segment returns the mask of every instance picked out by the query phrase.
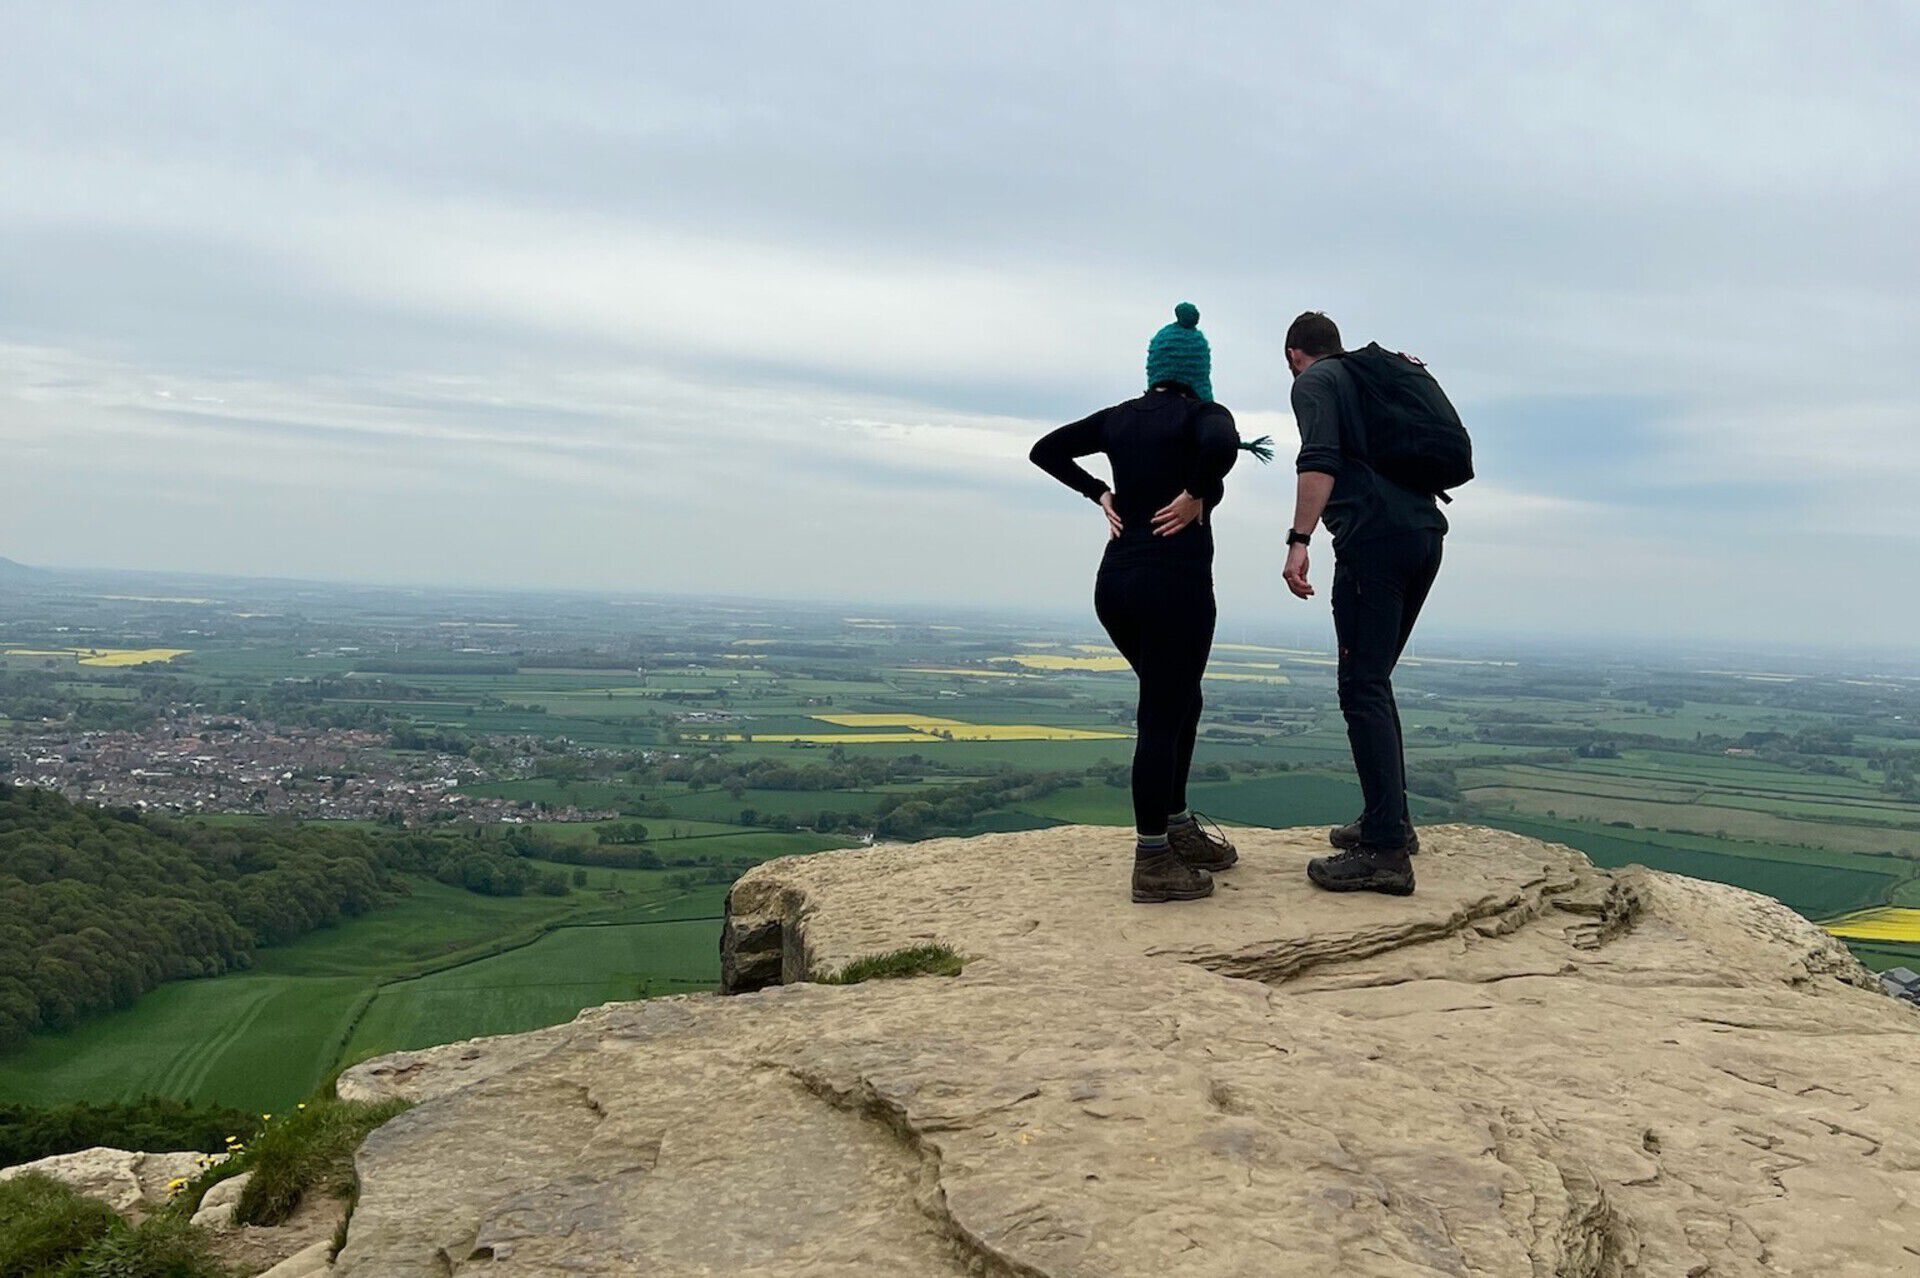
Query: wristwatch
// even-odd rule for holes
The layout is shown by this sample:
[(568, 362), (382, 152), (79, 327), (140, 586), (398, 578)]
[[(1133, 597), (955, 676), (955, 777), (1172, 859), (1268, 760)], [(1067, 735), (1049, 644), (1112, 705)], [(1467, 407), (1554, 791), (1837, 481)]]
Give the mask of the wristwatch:
[(1310, 543), (1312, 533), (1303, 533), (1296, 530), (1290, 529), (1286, 539), (1286, 544), (1290, 547), (1294, 545), (1306, 545)]

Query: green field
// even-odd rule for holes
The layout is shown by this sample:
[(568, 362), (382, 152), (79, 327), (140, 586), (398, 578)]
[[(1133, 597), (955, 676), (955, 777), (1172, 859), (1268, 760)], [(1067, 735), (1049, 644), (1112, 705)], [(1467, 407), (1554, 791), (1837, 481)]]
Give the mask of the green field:
[(1850, 942), (1849, 947), (1865, 966), (1877, 972), (1896, 967), (1905, 967), (1920, 971), (1920, 945), (1897, 945), (1867, 942)]
[[(1294, 772), (1218, 782), (1193, 782), (1188, 788), (1192, 808), (1223, 823), (1281, 828), (1340, 825), (1355, 818), (1362, 805), (1359, 787), (1353, 779), (1320, 772)], [(1133, 819), (1129, 789), (1098, 783), (1085, 783), (1023, 806), (1020, 813), (1053, 822), (1075, 824), (1128, 825)], [(1419, 796), (1412, 797), (1417, 818), (1432, 806)]]
[(368, 980), (235, 974), (213, 979), (170, 983), (143, 997), (133, 1008), (100, 1017), (70, 1032), (41, 1034), (23, 1048), (0, 1057), (0, 1099), (46, 1106), (80, 1100), (125, 1100), (149, 1093), (260, 1110), (280, 1109), (310, 1092), (326, 1074), (359, 1001), (369, 989)]
[(1852, 864), (1822, 863), (1742, 853), (1740, 844), (1724, 843), (1710, 851), (1703, 840), (1649, 832), (1624, 832), (1572, 821), (1543, 821), (1501, 816), (1493, 818), (1493, 823), (1518, 833), (1579, 848), (1597, 864), (1612, 867), (1635, 864), (1738, 886), (1772, 896), (1809, 918), (1822, 919), (1886, 900), (1893, 887), (1911, 873), (1915, 866), (1882, 858), (1856, 857)]
[(714, 989), (719, 975), (717, 922), (710, 919), (561, 927), (534, 945), (427, 976), (382, 986), (355, 1027), (345, 1055), (351, 1059), (482, 1035), (518, 1032), (567, 1020), (581, 1009), (607, 1002)]
[[(1222, 821), (1279, 828), (1341, 825), (1356, 818), (1363, 806), (1359, 785), (1349, 775), (1295, 772), (1276, 776), (1236, 780), (1222, 783), (1195, 783), (1188, 788), (1191, 806)], [(1426, 817), (1432, 805), (1416, 794), (1409, 799), (1416, 820)]]
[[(487, 898), (422, 879), (412, 882), (412, 894), (365, 916), (261, 952), (254, 971), (164, 985), (127, 1009), (97, 1018), (70, 1032), (39, 1035), (25, 1047), (0, 1057), (0, 1099), (40, 1104), (125, 1099), (149, 1092), (258, 1110), (281, 1108), (305, 1095), (334, 1067), (378, 1052), (552, 1025), (603, 1001), (713, 988), (718, 979), (718, 922), (725, 890), (719, 884), (677, 894), (664, 887), (664, 871), (617, 871), (589, 869), (589, 888), (567, 897)], [(608, 885), (619, 886), (627, 895), (610, 899)]]
[(602, 893), (609, 883), (633, 893), (637, 901), (662, 897), (661, 872), (590, 870), (590, 888), (564, 897), (488, 897), (417, 877), (407, 880), (409, 894), (340, 926), (311, 933), (287, 945), (263, 949), (257, 955), (255, 970), (264, 974), (302, 976), (389, 974), (423, 970), (473, 951), (558, 925), (570, 918), (603, 914), (612, 908)]

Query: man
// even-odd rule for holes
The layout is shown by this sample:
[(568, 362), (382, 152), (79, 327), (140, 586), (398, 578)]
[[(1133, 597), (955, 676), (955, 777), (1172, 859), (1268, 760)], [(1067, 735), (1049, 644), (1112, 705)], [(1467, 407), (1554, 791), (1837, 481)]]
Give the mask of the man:
[(1438, 572), (1447, 522), (1433, 496), (1388, 481), (1367, 463), (1366, 426), (1336, 324), (1321, 312), (1307, 312), (1292, 322), (1286, 337), (1286, 358), (1295, 379), (1290, 400), (1303, 444), (1297, 459), (1297, 495), (1284, 578), (1293, 595), (1306, 600), (1316, 593), (1309, 581), (1309, 538), (1323, 520), (1331, 535), (1335, 561), (1331, 603), (1338, 645), (1338, 693), (1364, 801), (1361, 819), (1329, 833), (1338, 853), (1309, 862), (1309, 880), (1327, 890), (1411, 894), (1415, 884), (1410, 856), (1419, 848), (1408, 808), (1401, 727), (1390, 678)]

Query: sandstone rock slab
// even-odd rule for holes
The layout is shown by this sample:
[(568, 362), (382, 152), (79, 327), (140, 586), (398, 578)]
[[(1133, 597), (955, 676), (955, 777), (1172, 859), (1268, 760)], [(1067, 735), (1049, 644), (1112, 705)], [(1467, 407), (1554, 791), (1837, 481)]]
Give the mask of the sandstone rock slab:
[(49, 1176), (85, 1196), (105, 1203), (120, 1215), (136, 1222), (169, 1198), (169, 1186), (177, 1180), (189, 1180), (226, 1156), (193, 1152), (143, 1152), (100, 1146), (0, 1169), (0, 1180), (31, 1172)]
[(321, 1278), (329, 1272), (331, 1267), (331, 1240), (321, 1240), (304, 1248), (259, 1274), (256, 1278)]
[[(778, 970), (788, 983), (732, 998), (693, 996), (596, 1008), (562, 1028), (383, 1058), (348, 1073), (343, 1093), (419, 1100), (361, 1150), (362, 1196), (336, 1267), (341, 1274), (1116, 1275), (1880, 1275), (1920, 1268), (1920, 1015), (1884, 995), (1836, 942), (1770, 900), (1645, 870), (1598, 871), (1576, 852), (1493, 830), (1424, 830), (1419, 892), (1410, 899), (1327, 897), (1304, 884), (1303, 862), (1323, 849), (1318, 831), (1235, 831), (1244, 859), (1208, 902), (1137, 908), (1125, 900), (1127, 845), (1107, 830), (1065, 829), (792, 859), (758, 867), (733, 889), (736, 971)], [(858, 957), (934, 940), (970, 956), (963, 975), (840, 987), (803, 982)]]
[(206, 1191), (190, 1221), (197, 1227), (222, 1231), (231, 1227), (233, 1214), (253, 1173), (245, 1172), (217, 1182)]

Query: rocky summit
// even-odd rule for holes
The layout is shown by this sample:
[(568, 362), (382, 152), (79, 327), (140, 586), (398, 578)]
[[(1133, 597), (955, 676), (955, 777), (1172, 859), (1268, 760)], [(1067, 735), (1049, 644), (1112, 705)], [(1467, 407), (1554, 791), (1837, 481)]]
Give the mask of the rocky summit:
[[(345, 1075), (342, 1093), (420, 1102), (369, 1139), (358, 1156), (362, 1187), (335, 1275), (887, 1275), (1095, 1275), (1659, 1276), (1920, 1274), (1920, 1014), (1887, 996), (1835, 941), (1780, 905), (1743, 891), (1640, 869), (1599, 870), (1573, 850), (1483, 828), (1425, 829), (1414, 897), (1330, 897), (1305, 883), (1305, 860), (1325, 851), (1323, 831), (1234, 831), (1243, 859), (1205, 902), (1137, 907), (1127, 901), (1128, 840), (1110, 829), (1070, 828), (786, 859), (755, 868), (733, 888), (722, 953), (733, 993), (598, 1007), (564, 1027), (380, 1058)], [(966, 956), (961, 975), (816, 984), (860, 957), (933, 942)]]

